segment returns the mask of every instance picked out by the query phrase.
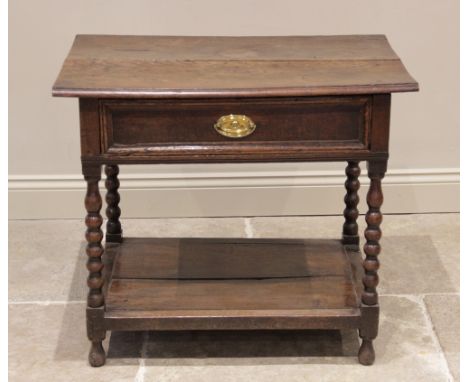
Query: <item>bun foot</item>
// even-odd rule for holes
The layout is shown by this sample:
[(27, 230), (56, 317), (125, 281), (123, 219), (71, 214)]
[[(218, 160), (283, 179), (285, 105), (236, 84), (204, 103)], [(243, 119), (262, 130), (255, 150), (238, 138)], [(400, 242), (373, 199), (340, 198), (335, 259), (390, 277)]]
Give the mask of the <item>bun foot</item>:
[(358, 354), (358, 359), (360, 363), (360, 364), (368, 366), (373, 364), (375, 360), (375, 352), (373, 346), (372, 340), (369, 340), (363, 339)]
[(99, 367), (105, 364), (106, 357), (105, 354), (101, 341), (97, 341), (99, 342), (92, 342), (91, 348), (90, 350), (88, 360), (89, 358), (89, 364), (94, 367)]

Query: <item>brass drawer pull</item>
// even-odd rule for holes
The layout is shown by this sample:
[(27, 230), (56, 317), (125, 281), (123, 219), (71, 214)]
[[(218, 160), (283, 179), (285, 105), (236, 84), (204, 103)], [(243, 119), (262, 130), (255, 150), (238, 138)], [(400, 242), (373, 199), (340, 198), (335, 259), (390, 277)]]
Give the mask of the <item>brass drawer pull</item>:
[(255, 123), (251, 119), (245, 115), (239, 115), (229, 114), (231, 115), (226, 115), (219, 118), (214, 126), (215, 130), (220, 134), (227, 137), (232, 138), (242, 138), (247, 136), (253, 133), (256, 127)]

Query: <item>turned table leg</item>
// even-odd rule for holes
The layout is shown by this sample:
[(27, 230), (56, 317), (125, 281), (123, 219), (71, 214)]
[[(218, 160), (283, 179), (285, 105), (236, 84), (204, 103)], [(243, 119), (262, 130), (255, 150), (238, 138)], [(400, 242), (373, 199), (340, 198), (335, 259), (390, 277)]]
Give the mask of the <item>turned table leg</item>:
[(99, 190), (99, 181), (101, 178), (101, 165), (83, 166), (83, 171), (84, 177), (87, 183), (87, 190), (85, 200), (85, 207), (87, 211), (87, 215), (85, 221), (87, 227), (86, 234), (87, 245), (86, 252), (88, 257), (87, 266), (89, 273), (87, 282), (89, 289), (87, 300), (87, 331), (88, 337), (91, 342), (91, 348), (89, 354), (89, 362), (91, 366), (102, 366), (105, 362), (105, 353), (101, 341), (105, 339), (106, 332), (104, 326), (104, 297), (102, 289), (104, 281), (102, 273), (103, 265), (101, 257), (104, 251), (102, 244), (103, 233), (101, 227), (103, 220), (100, 212), (102, 205), (102, 201)]
[(364, 248), (365, 258), (363, 262), (364, 273), (363, 278), (363, 290), (361, 296), (361, 303), (362, 323), (359, 334), (362, 339), (362, 343), (358, 354), (359, 362), (364, 365), (372, 365), (375, 359), (375, 354), (372, 342), (376, 337), (378, 332), (379, 310), (377, 288), (379, 280), (377, 272), (379, 265), (378, 255), (381, 249), (379, 242), (381, 235), (380, 225), (382, 221), (382, 215), (380, 209), (383, 202), (383, 195), (381, 185), (381, 181), (385, 175), (386, 169), (387, 161), (369, 161), (367, 165), (370, 182), (370, 187), (367, 194), (368, 211), (366, 217), (367, 227), (365, 231), (366, 242)]
[(118, 178), (119, 170), (118, 165), (106, 165), (105, 168), (106, 180), (105, 185), (107, 190), (106, 197), (107, 208), (106, 209), (107, 222), (106, 229), (106, 242), (120, 243), (122, 240), (122, 232), (120, 220), (121, 211), (118, 205), (120, 201), (120, 196), (118, 190), (120, 183)]
[(346, 207), (343, 212), (345, 218), (345, 222), (343, 226), (342, 243), (346, 245), (359, 245), (359, 239), (357, 219), (359, 214), (359, 212), (357, 208), (359, 201), (358, 191), (360, 187), (360, 183), (358, 178), (360, 174), (359, 162), (355, 161), (348, 161), (348, 165), (346, 168), (347, 179), (345, 183), (345, 187), (347, 192), (344, 198), (344, 200)]

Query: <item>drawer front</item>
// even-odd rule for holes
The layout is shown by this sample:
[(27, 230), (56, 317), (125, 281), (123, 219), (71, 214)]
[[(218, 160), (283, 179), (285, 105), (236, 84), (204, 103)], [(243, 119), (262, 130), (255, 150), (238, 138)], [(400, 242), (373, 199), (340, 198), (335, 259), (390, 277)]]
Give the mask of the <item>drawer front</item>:
[[(369, 121), (371, 98), (363, 96), (354, 97), (323, 97), (276, 99), (259, 99), (187, 101), (153, 100), (138, 101), (120, 100), (101, 100), (101, 153), (107, 156), (144, 157), (157, 156), (170, 159), (210, 159), (235, 157), (241, 160), (255, 160), (275, 156), (299, 159), (312, 153), (348, 151), (368, 152)], [(255, 130), (249, 135), (239, 138), (225, 136), (215, 129), (214, 125), (221, 116), (232, 115), (246, 115), (255, 125)]]

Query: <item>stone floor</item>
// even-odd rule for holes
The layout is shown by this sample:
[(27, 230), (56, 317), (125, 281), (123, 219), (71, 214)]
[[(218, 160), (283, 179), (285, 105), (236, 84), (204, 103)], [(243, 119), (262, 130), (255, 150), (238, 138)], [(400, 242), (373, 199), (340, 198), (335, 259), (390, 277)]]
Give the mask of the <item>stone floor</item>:
[[(135, 333), (115, 332), (106, 339), (108, 354), (107, 364), (101, 368), (87, 367), (88, 342), (85, 335), (84, 304), (86, 293), (85, 281), (86, 277), (82, 220), (11, 221), (9, 233), (9, 370), (11, 381), (115, 381), (204, 381), (279, 381), (347, 381), (370, 380), (403, 382), (459, 381), (459, 216), (455, 214), (387, 215), (382, 227), (384, 232), (380, 277), (381, 313), (380, 333), (375, 343), (377, 358), (374, 366), (366, 367), (357, 364), (358, 337), (354, 331), (240, 332), (183, 332)], [(122, 220), (127, 236), (243, 237), (337, 237), (342, 223), (342, 217), (273, 217), (255, 218)]]

